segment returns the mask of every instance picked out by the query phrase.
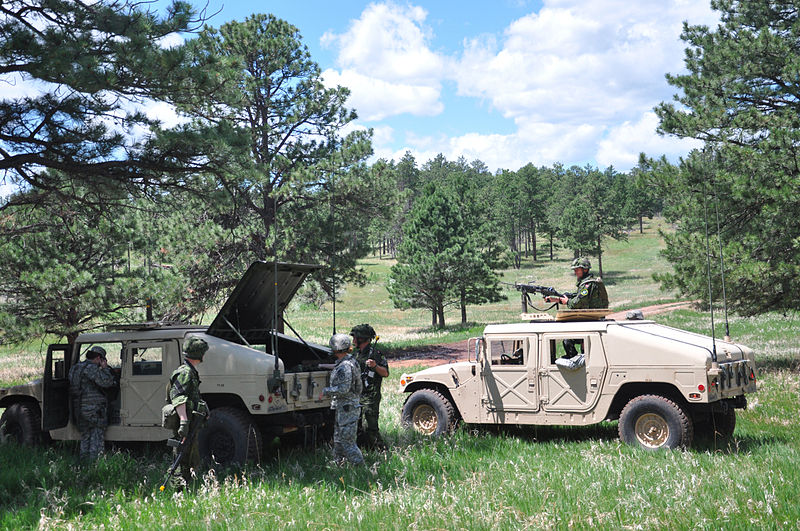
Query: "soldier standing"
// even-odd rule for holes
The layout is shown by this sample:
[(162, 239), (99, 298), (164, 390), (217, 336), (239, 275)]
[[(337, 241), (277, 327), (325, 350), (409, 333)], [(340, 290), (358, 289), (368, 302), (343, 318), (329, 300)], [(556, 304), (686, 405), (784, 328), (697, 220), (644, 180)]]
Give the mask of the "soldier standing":
[(382, 380), (389, 375), (388, 364), (383, 354), (375, 348), (372, 341), (376, 336), (374, 328), (368, 324), (363, 324), (353, 327), (350, 334), (354, 339), (357, 350), (355, 356), (360, 368), (363, 386), (361, 398), (362, 414), (359, 430), (359, 440), (365, 447), (372, 448), (385, 449), (386, 446), (380, 435), (378, 423), (381, 397), (381, 388)]
[(334, 432), (334, 459), (337, 464), (342, 464), (346, 461), (355, 464), (364, 464), (363, 456), (356, 444), (357, 427), (358, 423), (360, 406), (359, 402), (362, 386), (358, 365), (350, 353), (351, 347), (351, 338), (345, 334), (334, 334), (331, 338), (329, 344), (337, 360), (330, 377), (330, 386), (322, 389), (323, 396), (332, 396), (331, 408), (335, 410), (336, 418)]
[[(180, 425), (174, 433), (175, 438), (180, 439), (189, 448), (184, 453), (175, 473), (170, 479), (171, 484), (178, 490), (182, 490), (190, 481), (193, 473), (200, 466), (200, 459), (197, 441), (197, 429), (194, 430), (194, 434), (191, 440), (185, 440), (192, 431), (193, 423), (202, 422), (193, 413), (197, 411), (205, 414), (208, 410), (207, 406), (200, 396), (199, 386), (201, 382), (196, 366), (203, 361), (203, 357), (208, 349), (208, 344), (203, 339), (192, 337), (184, 342), (184, 362), (171, 374), (168, 392), (168, 397), (180, 419)], [(176, 456), (180, 449), (175, 448), (174, 452)]]
[(71, 400), (73, 417), (81, 434), (80, 451), (81, 460), (95, 460), (104, 449), (104, 433), (108, 423), (108, 400), (104, 390), (113, 387), (116, 383), (111, 370), (107, 365), (105, 349), (99, 346), (93, 346), (85, 352), (85, 360), (75, 365), (70, 369), (69, 376)]

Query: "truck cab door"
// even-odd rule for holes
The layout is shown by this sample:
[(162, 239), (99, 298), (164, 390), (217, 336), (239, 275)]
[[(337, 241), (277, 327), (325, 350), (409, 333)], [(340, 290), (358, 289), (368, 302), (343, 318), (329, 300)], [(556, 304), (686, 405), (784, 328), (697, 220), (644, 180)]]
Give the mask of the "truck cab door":
[(43, 378), (42, 413), (42, 430), (47, 431), (65, 427), (69, 421), (69, 383), (68, 376), (71, 365), (71, 356), (73, 349), (72, 345), (64, 344), (54, 344), (48, 346)]
[[(607, 362), (600, 334), (596, 332), (578, 332), (576, 333), (552, 333), (543, 335), (540, 356), (540, 383), (542, 394), (542, 409), (547, 412), (583, 412), (591, 410), (596, 404), (599, 398), (603, 380), (607, 371)], [(585, 365), (573, 370), (556, 365), (556, 360), (565, 355), (564, 340), (569, 339), (580, 345), (577, 350), (585, 354)]]
[(539, 410), (538, 376), (537, 365), (538, 342), (535, 336), (519, 336), (517, 337), (494, 337), (486, 338), (481, 367), (482, 392), (481, 403), (481, 417), (483, 422), (500, 424), (507, 423), (515, 423), (519, 421), (519, 414), (533, 413)]
[(134, 341), (124, 344), (120, 388), (120, 417), (122, 426), (161, 426), (161, 409), (165, 403), (166, 385), (171, 374), (178, 365), (179, 356), (177, 340)]

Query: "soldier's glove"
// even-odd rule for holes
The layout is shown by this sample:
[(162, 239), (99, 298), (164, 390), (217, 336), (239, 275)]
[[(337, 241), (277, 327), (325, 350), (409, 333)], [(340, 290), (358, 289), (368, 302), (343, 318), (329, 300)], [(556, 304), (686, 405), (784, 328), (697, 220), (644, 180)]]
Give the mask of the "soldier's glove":
[(190, 424), (188, 420), (181, 420), (180, 423), (178, 430), (178, 435), (180, 438), (184, 438), (188, 436), (189, 432), (189, 426)]
[(327, 397), (328, 396), (331, 394), (331, 388), (329, 387), (324, 387), (322, 390), (322, 395)]

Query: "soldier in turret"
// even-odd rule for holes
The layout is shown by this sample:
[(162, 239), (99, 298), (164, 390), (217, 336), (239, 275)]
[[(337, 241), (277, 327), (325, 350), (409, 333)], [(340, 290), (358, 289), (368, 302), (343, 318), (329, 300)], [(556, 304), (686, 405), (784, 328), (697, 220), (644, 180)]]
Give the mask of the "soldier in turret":
[(108, 425), (108, 400), (105, 390), (112, 388), (116, 383), (114, 376), (106, 361), (106, 350), (96, 344), (86, 351), (85, 360), (73, 366), (69, 373), (70, 391), (73, 417), (81, 434), (80, 455), (81, 460), (96, 460), (104, 448), (104, 438), (105, 430)]
[(362, 382), (358, 365), (350, 353), (351, 347), (351, 338), (345, 334), (334, 334), (331, 338), (329, 344), (337, 360), (330, 377), (330, 386), (322, 389), (323, 395), (332, 397), (331, 408), (336, 410), (336, 416), (334, 432), (334, 461), (340, 465), (348, 461), (353, 464), (360, 464), (364, 463), (363, 456), (356, 443), (357, 429), (361, 406), (359, 402), (362, 389)]
[[(565, 295), (558, 297), (549, 296), (544, 298), (548, 302), (558, 302), (562, 304), (566, 304), (569, 309), (605, 309), (609, 307), (609, 301), (606, 289), (601, 278), (595, 276), (590, 272), (591, 264), (588, 258), (580, 257), (573, 260), (571, 267), (576, 277), (577, 291), (573, 296), (569, 297)], [(563, 358), (557, 360), (556, 364), (570, 370), (576, 370), (585, 365), (585, 357), (584, 352), (578, 353), (577, 346), (583, 351), (583, 344), (582, 340), (565, 339), (563, 343), (566, 354)]]

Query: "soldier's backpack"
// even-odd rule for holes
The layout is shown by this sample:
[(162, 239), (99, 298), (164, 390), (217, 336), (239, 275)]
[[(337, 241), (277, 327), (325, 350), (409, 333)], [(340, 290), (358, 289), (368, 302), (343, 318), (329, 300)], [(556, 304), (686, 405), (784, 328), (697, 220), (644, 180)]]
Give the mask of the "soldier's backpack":
[(78, 423), (78, 415), (81, 407), (82, 395), (83, 389), (81, 385), (81, 380), (87, 365), (79, 363), (73, 367), (69, 374), (69, 384), (70, 412), (71, 418), (74, 423)]
[(166, 404), (162, 407), (161, 416), (161, 423), (162, 427), (171, 430), (177, 430), (180, 424), (180, 418), (175, 408), (170, 399), (170, 390), (173, 384), (174, 375), (170, 379), (166, 386)]
[(354, 393), (360, 396), (363, 390), (363, 385), (359, 363), (353, 359), (350, 364), (353, 384), (352, 385)]

